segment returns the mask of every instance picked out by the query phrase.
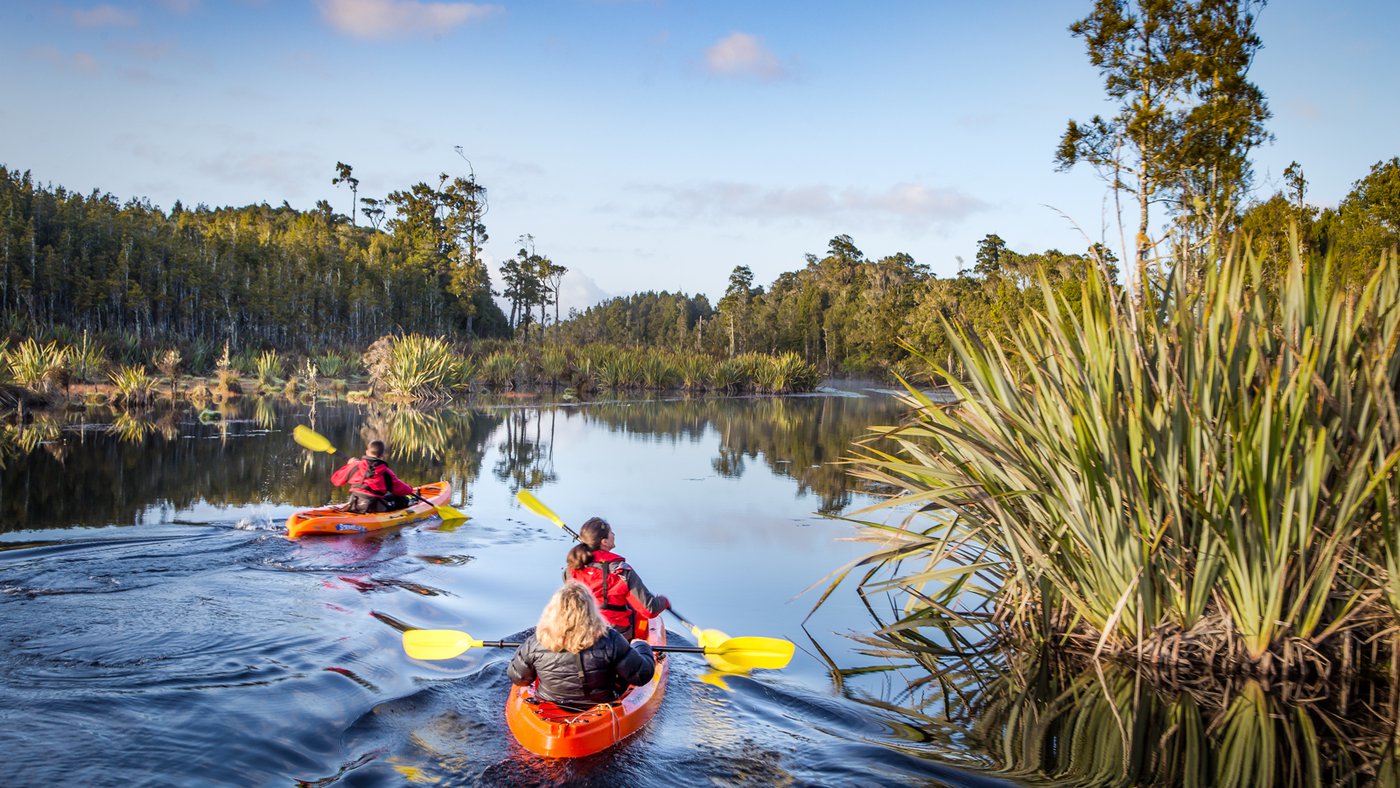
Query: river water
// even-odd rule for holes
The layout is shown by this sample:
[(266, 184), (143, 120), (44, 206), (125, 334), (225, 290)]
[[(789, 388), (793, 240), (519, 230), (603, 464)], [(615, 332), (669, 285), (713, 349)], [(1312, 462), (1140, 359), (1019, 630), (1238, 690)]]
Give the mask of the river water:
[[(0, 743), (7, 785), (459, 785), (463, 784), (976, 785), (992, 783), (993, 761), (966, 744), (962, 730), (922, 724), (885, 703), (898, 699), (917, 670), (836, 676), (832, 670), (873, 663), (847, 635), (873, 629), (872, 612), (851, 591), (840, 590), (808, 619), (820, 591), (803, 591), (866, 550), (847, 523), (827, 517), (874, 500), (851, 485), (839, 461), (870, 425), (895, 423), (903, 409), (885, 392), (858, 388), (804, 397), (468, 405), (432, 410), (247, 399), (218, 411), (183, 408), (135, 418), (96, 412), (41, 417), (23, 430), (8, 427), (0, 457)], [(608, 752), (575, 761), (546, 761), (524, 752), (504, 726), (507, 650), (475, 649), (454, 660), (430, 663), (407, 658), (396, 626), (461, 629), (481, 639), (508, 639), (532, 625), (559, 579), (570, 537), (515, 502), (525, 487), (574, 525), (599, 514), (614, 524), (618, 547), (650, 586), (700, 627), (793, 640), (799, 648), (790, 668), (741, 676), (713, 676), (700, 658), (676, 654), (662, 710), (644, 731)], [(329, 472), (375, 437), (388, 441), (390, 464), (410, 484), (448, 478), (456, 489), (451, 503), (472, 519), (452, 529), (435, 519), (381, 533), (288, 541), (282, 524), (293, 511), (341, 498), (328, 482)], [(290, 439), (296, 424), (310, 424), (341, 449), (335, 456), (305, 452)], [(686, 630), (667, 617), (673, 643), (692, 643)]]

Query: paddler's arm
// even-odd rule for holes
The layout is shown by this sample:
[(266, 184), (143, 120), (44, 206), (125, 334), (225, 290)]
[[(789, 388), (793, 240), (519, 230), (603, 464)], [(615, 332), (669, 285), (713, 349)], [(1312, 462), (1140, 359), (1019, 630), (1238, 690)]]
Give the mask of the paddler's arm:
[(349, 461), (343, 466), (332, 473), (331, 479), (333, 486), (342, 486), (348, 484), (350, 480), (350, 476), (360, 460), (357, 458)]
[(644, 684), (651, 680), (654, 674), (655, 660), (651, 647), (647, 641), (635, 638), (628, 646), (622, 659), (617, 663), (615, 670), (621, 679), (631, 685), (639, 685)]
[(618, 572), (623, 575), (628, 587), (627, 601), (629, 605), (644, 617), (650, 619), (661, 615), (670, 605), (668, 598), (663, 595), (656, 595), (652, 594), (630, 564), (622, 564)]
[(528, 685), (534, 682), (537, 677), (533, 662), (533, 653), (530, 648), (534, 641), (532, 635), (524, 644), (517, 649), (507, 668), (507, 674), (513, 685)]

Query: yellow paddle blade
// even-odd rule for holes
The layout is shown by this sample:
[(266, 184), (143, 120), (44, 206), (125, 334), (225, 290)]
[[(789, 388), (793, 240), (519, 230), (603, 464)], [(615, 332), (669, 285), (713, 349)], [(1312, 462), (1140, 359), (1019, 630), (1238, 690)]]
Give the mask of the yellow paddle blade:
[(296, 442), (305, 448), (318, 452), (335, 453), (336, 449), (325, 437), (303, 425), (297, 425), (293, 431), (293, 437)]
[(701, 629), (692, 625), (691, 630), (699, 646), (706, 649), (705, 657), (709, 664), (717, 670), (728, 672), (742, 672), (746, 668), (731, 663), (722, 656), (716, 653), (712, 653), (709, 649), (720, 646), (731, 639), (729, 635), (717, 629)]
[(480, 647), (482, 642), (461, 631), (453, 630), (432, 630), (416, 629), (403, 632), (403, 644), (405, 652), (412, 658), (423, 660), (444, 660), (456, 657), (473, 647)]
[(795, 645), (791, 642), (783, 639), (762, 637), (735, 637), (715, 646), (705, 646), (706, 657), (712, 654), (722, 657), (726, 662), (736, 666), (741, 670), (754, 669), (778, 669), (788, 666), (795, 651)]
[(453, 523), (454, 527), (469, 519), (469, 516), (449, 506), (444, 505), (436, 507), (437, 515), (446, 523)]
[(570, 529), (562, 519), (527, 490), (521, 489), (516, 496), (518, 501), (528, 509), (535, 513), (552, 521), (559, 527), (577, 538), (576, 534)]

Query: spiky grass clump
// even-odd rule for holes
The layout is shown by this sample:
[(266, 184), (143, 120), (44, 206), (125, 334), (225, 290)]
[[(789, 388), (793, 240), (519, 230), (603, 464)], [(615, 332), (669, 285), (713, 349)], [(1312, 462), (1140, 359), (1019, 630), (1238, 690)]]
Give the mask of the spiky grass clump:
[(273, 387), (279, 384), (281, 375), (285, 365), (285, 359), (275, 350), (268, 350), (258, 354), (253, 360), (255, 377), (261, 387)]
[(148, 372), (143, 365), (124, 365), (109, 374), (115, 390), (114, 398), (126, 406), (142, 406), (150, 403), (158, 388), (159, 380)]
[(1226, 672), (1332, 671), (1359, 641), (1395, 623), (1381, 602), (1397, 588), (1396, 462), (1400, 457), (1400, 355), (1400, 269), (1389, 255), (1363, 290), (1349, 295), (1333, 283), (1326, 266), (1294, 260), (1280, 282), (1264, 281), (1257, 257), (1234, 252), (1197, 277), (1180, 268), (1138, 300), (1130, 299), (1099, 271), (1089, 272), (1080, 314), (1070, 313), (1044, 285), (1046, 311), (1012, 329), (1006, 346), (949, 330), (965, 378), (959, 382), (934, 363), (933, 372), (948, 379), (960, 402), (943, 406), (909, 387), (914, 419), (902, 426), (878, 428), (897, 448), (871, 440), (857, 457), (856, 475), (895, 492), (875, 508), (910, 505), (917, 510), (898, 527), (867, 522), (865, 535), (883, 546), (864, 559), (866, 591), (908, 588), (910, 616), (990, 623), (1005, 636), (1039, 642), (1050, 637), (1086, 651), (1122, 653), (1156, 664), (1210, 664)]
[(91, 339), (88, 332), (84, 331), (81, 338), (67, 348), (68, 364), (73, 380), (85, 383), (92, 383), (104, 379), (108, 364), (105, 348), (99, 343)]
[(23, 387), (42, 394), (50, 393), (67, 373), (68, 353), (66, 348), (61, 348), (55, 340), (42, 344), (32, 338), (28, 338), (4, 352), (3, 360), (9, 379)]
[(820, 373), (815, 366), (805, 361), (795, 353), (789, 352), (779, 356), (765, 357), (764, 363), (755, 370), (757, 389), (772, 394), (784, 394), (796, 391), (809, 391), (817, 387), (821, 379)]
[(569, 377), (572, 367), (568, 354), (564, 349), (557, 347), (549, 347), (542, 351), (540, 359), (540, 374), (543, 382), (552, 385), (557, 385), (566, 381)]
[(641, 384), (645, 388), (651, 390), (664, 390), (672, 388), (680, 377), (674, 366), (669, 360), (658, 353), (654, 352), (648, 354), (641, 360), (639, 372)]
[(315, 364), (320, 374), (330, 378), (340, 378), (348, 374), (352, 367), (352, 360), (339, 353), (333, 352), (327, 352), (315, 357)]
[(414, 399), (430, 398), (444, 395), (457, 381), (460, 360), (445, 338), (411, 334), (396, 339), (392, 344), (386, 368), (383, 373), (382, 381), (393, 394)]
[(481, 375), (494, 391), (501, 392), (513, 387), (516, 383), (521, 363), (520, 358), (513, 353), (506, 351), (496, 351), (487, 356), (481, 364)]
[(681, 389), (688, 392), (697, 392), (702, 391), (708, 386), (711, 370), (717, 364), (713, 360), (706, 356), (696, 353), (683, 353), (677, 355), (673, 362)]

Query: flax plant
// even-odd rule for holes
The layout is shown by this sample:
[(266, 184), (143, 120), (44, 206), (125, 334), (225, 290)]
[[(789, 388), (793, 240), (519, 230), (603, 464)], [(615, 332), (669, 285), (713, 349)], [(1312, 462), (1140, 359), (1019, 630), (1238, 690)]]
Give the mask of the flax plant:
[(893, 507), (912, 512), (898, 526), (865, 522), (863, 536), (882, 547), (837, 574), (835, 583), (862, 566), (867, 590), (905, 589), (913, 612), (992, 622), (1006, 635), (1040, 640), (1052, 636), (1087, 650), (1129, 653), (1153, 662), (1204, 662), (1263, 674), (1304, 660), (1330, 671), (1320, 655), (1355, 628), (1375, 630), (1379, 601), (1396, 599), (1395, 468), (1400, 449), (1396, 394), (1400, 387), (1400, 270), (1388, 256), (1364, 289), (1350, 298), (1333, 283), (1326, 265), (1294, 259), (1280, 280), (1266, 280), (1256, 256), (1236, 249), (1198, 277), (1179, 267), (1139, 300), (1127, 298), (1102, 271), (1089, 271), (1079, 312), (1068, 310), (1042, 281), (1046, 307), (1000, 343), (948, 328), (960, 379), (930, 361), (933, 374), (948, 379), (958, 402), (944, 406), (907, 385), (911, 421), (882, 428), (859, 448), (854, 473), (892, 492), (889, 499), (864, 511)]
[(392, 346), (388, 365), (383, 378), (390, 391), (401, 396), (417, 399), (441, 395), (457, 382), (460, 360), (447, 341), (443, 338), (428, 337), (414, 334), (398, 338)]
[(253, 360), (255, 376), (261, 386), (272, 386), (277, 383), (284, 366), (284, 360), (276, 350), (267, 350), (256, 356)]
[(520, 361), (516, 355), (507, 351), (496, 351), (485, 358), (481, 365), (481, 374), (492, 388), (497, 391), (503, 391), (513, 386), (516, 380)]
[(159, 380), (150, 375), (143, 365), (123, 365), (108, 375), (115, 389), (115, 398), (127, 406), (142, 406), (148, 404), (154, 396), (159, 386)]
[(68, 349), (60, 347), (55, 340), (42, 345), (32, 337), (26, 339), (4, 353), (4, 360), (9, 378), (17, 384), (26, 388), (37, 392), (48, 388), (66, 372), (68, 361)]

